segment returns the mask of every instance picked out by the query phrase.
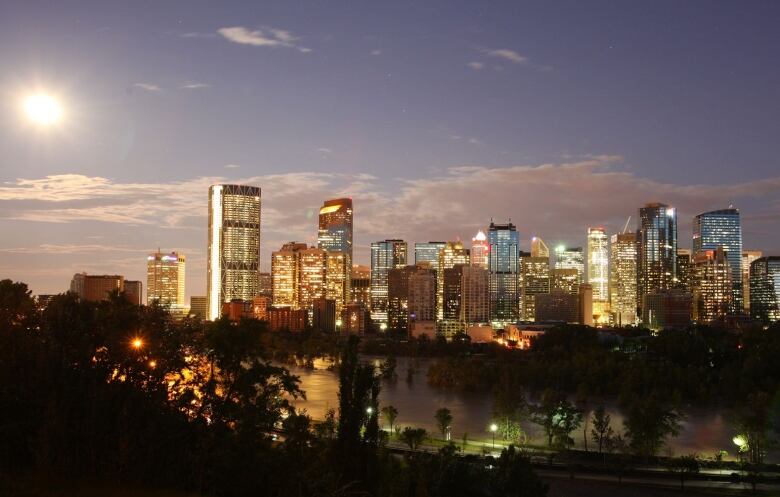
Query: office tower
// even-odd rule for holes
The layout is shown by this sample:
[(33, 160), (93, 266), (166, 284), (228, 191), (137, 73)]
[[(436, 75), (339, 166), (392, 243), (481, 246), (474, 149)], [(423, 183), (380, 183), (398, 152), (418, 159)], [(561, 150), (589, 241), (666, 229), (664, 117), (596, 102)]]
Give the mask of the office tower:
[(408, 312), (410, 325), (416, 322), (435, 322), (436, 318), (436, 300), (437, 296), (436, 289), (436, 271), (430, 268), (418, 265), (409, 277), (408, 286)]
[(334, 300), (323, 297), (314, 299), (312, 307), (312, 324), (315, 329), (323, 332), (332, 333), (336, 331), (337, 322), (336, 303)]
[(259, 320), (266, 321), (268, 320), (268, 311), (272, 306), (272, 297), (268, 294), (261, 294), (252, 299), (252, 317)]
[(85, 273), (76, 273), (71, 282), (70, 291), (78, 295), (81, 300), (93, 302), (105, 301), (109, 299), (109, 294), (116, 291), (121, 293), (125, 291), (125, 280), (123, 276), (119, 275), (89, 275)]
[(535, 297), (540, 294), (545, 294), (550, 292), (550, 262), (548, 253), (547, 257), (539, 257), (529, 256), (521, 257), (521, 280), (522, 310), (521, 319), (525, 321), (535, 321)]
[(125, 280), (124, 290), (125, 298), (127, 301), (134, 305), (142, 305), (143, 301), (143, 286), (141, 281), (131, 280)]
[(387, 274), (388, 288), (388, 328), (395, 331), (407, 331), (409, 322), (409, 282), (411, 275), (418, 269), (414, 266), (407, 266), (403, 267), (389, 269)]
[[(464, 331), (463, 324), (461, 319), (462, 286), (463, 272), (463, 268), (468, 266), (470, 262), (462, 262), (450, 267), (444, 268), (437, 273), (437, 279), (442, 283), (439, 285), (441, 298), (440, 316), (437, 328), (437, 332), (442, 336), (448, 338)], [(439, 265), (442, 266), (442, 260)]]
[(593, 287), (593, 296), (594, 302), (607, 302), (609, 298), (608, 286), (609, 262), (608, 240), (604, 227), (597, 227), (595, 228), (588, 228), (587, 243), (587, 282)]
[(430, 264), (430, 268), (437, 270), (439, 263), (439, 256), (441, 251), (445, 246), (447, 242), (432, 241), (427, 242), (416, 242), (414, 246), (415, 265), (426, 262)]
[(261, 198), (261, 191), (259, 187), (240, 185), (214, 185), (209, 188), (207, 276), (207, 294), (209, 302), (208, 319), (213, 320), (220, 317), (222, 303), (236, 299), (249, 301), (258, 294), (259, 284), (258, 278), (260, 254)]
[(467, 327), (484, 324), (490, 322), (489, 280), (489, 273), (487, 269), (479, 266), (463, 266), (462, 271), (461, 293), (462, 297), (460, 308), (461, 314), (460, 320)]
[(490, 291), (491, 321), (507, 323), (514, 323), (519, 317), (518, 306), (520, 294), (519, 247), (519, 235), (513, 223), (496, 224), (491, 221), (488, 232), (489, 251)]
[(541, 238), (537, 237), (532, 237), (531, 242), (531, 257), (546, 257), (549, 261), (550, 254), (549, 250), (547, 246)]
[[(692, 284), (693, 294), (693, 319), (700, 323), (706, 323), (725, 318), (733, 308), (732, 273), (728, 256), (722, 246), (714, 250), (699, 250), (694, 257), (693, 264)], [(741, 270), (739, 276), (741, 280)]]
[(348, 256), (342, 252), (336, 251), (326, 251), (326, 257), (327, 261), (326, 266), (326, 298), (334, 300), (336, 307), (336, 315), (341, 315), (344, 306), (350, 299), (351, 290), (350, 285), (346, 280), (351, 280), (351, 264)]
[(343, 323), (337, 327), (340, 333), (359, 335), (363, 335), (370, 325), (370, 312), (360, 303), (353, 302), (346, 305), (342, 313), (341, 322)]
[(472, 239), (470, 253), (471, 266), (480, 267), (487, 270), (489, 266), (489, 245), (485, 233), (481, 230)]
[(588, 326), (593, 326), (594, 322), (593, 315), (593, 290), (591, 284), (584, 283), (579, 285), (579, 323)]
[(165, 254), (158, 250), (147, 257), (147, 305), (156, 304), (174, 310), (182, 310), (186, 307), (185, 300), (185, 268), (186, 260), (184, 255), (173, 252)]
[(363, 265), (353, 265), (351, 272), (351, 278), (350, 291), (351, 295), (350, 302), (356, 303), (361, 305), (366, 309), (370, 309), (371, 272), (370, 267)]
[(569, 294), (578, 295), (579, 291), (579, 274), (576, 268), (564, 268), (558, 269), (554, 268), (550, 270), (551, 290), (552, 291), (558, 290)]
[(746, 315), (751, 315), (750, 306), (750, 274), (752, 262), (763, 256), (762, 251), (754, 250), (743, 250), (742, 255), (742, 281), (743, 295), (744, 311)]
[(273, 292), (273, 282), (271, 273), (266, 272), (262, 272), (258, 274), (258, 295), (264, 295), (271, 296)]
[(677, 246), (677, 216), (674, 208), (662, 203), (651, 203), (639, 209), (637, 237), (637, 305), (643, 320), (648, 316), (644, 309), (642, 301), (648, 295), (673, 288), (677, 279), (676, 268)]
[(769, 256), (759, 258), (752, 262), (750, 273), (750, 303), (751, 317), (764, 323), (780, 321), (780, 256)]
[(191, 316), (197, 319), (204, 320), (206, 319), (208, 311), (208, 298), (205, 296), (191, 296), (190, 301), (190, 316)]
[[(318, 248), (322, 249), (329, 253), (340, 253), (345, 263), (340, 267), (343, 273), (335, 274), (336, 267), (329, 268), (328, 277), (332, 279), (328, 284), (331, 294), (330, 298), (336, 299), (337, 314), (340, 315), (343, 305), (350, 300), (351, 295), (350, 286), (351, 280), (350, 275), (353, 258), (353, 214), (352, 199), (348, 198), (326, 200), (319, 213)], [(336, 284), (332, 281), (338, 281), (341, 285), (341, 296), (336, 296)]]
[(648, 326), (651, 330), (672, 329), (682, 329), (687, 327), (691, 324), (692, 308), (692, 297), (690, 293), (682, 289), (673, 289), (655, 291), (645, 296), (644, 301), (646, 305), (643, 310), (642, 322)]
[(326, 251), (315, 247), (311, 247), (297, 251), (298, 261), (298, 298), (297, 309), (302, 309), (307, 311), (311, 322), (313, 309), (315, 300), (324, 297), (326, 292), (326, 281), (327, 255)]
[(559, 290), (554, 290), (548, 294), (540, 294), (535, 297), (534, 320), (538, 322), (557, 321), (573, 324), (579, 323), (580, 317), (579, 305), (580, 301), (578, 293), (574, 294)]
[(578, 276), (578, 283), (585, 283), (584, 272), (585, 267), (582, 247), (578, 247), (568, 248), (564, 245), (560, 245), (555, 248), (555, 268), (560, 269), (573, 268), (577, 270)]
[(713, 251), (723, 247), (731, 269), (731, 281), (733, 297), (731, 303), (732, 307), (729, 312), (733, 315), (743, 312), (742, 273), (742, 230), (739, 209), (729, 208), (702, 213), (696, 216), (693, 221), (693, 250), (694, 256), (703, 251)]
[(610, 249), (611, 254), (610, 261), (610, 283), (609, 287), (610, 297), (610, 306), (614, 323), (620, 326), (635, 325), (637, 320), (637, 249), (635, 233), (612, 234)]
[(284, 244), (279, 250), (272, 253), (272, 284), (273, 306), (279, 308), (285, 307), (298, 309), (299, 295), (299, 263), (298, 252), (308, 249), (306, 243), (290, 242)]
[(678, 248), (676, 260), (677, 268), (677, 279), (675, 287), (683, 289), (689, 292), (692, 291), (692, 274), (693, 268), (692, 266), (693, 262), (692, 251), (689, 249)]
[(470, 263), (469, 251), (463, 245), (459, 240), (455, 242), (446, 242), (440, 253), (437, 269), (437, 319), (440, 320), (444, 319), (444, 271), (457, 265)]
[(371, 319), (382, 326), (386, 325), (388, 318), (387, 314), (388, 304), (388, 286), (387, 277), (389, 269), (404, 267), (407, 263), (407, 244), (404, 240), (390, 239), (383, 241), (373, 242), (371, 246)]

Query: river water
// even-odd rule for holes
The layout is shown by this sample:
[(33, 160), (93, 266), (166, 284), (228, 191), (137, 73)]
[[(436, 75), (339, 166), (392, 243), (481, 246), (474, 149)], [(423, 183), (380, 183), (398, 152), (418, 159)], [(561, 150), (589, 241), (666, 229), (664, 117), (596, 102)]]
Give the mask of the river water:
[[(398, 411), (397, 425), (421, 427), (432, 433), (437, 431), (434, 416), (435, 411), (442, 407), (449, 408), (453, 416), (452, 429), (452, 439), (458, 442), (466, 432), (469, 439), (489, 439), (491, 435), (488, 428), (491, 423), (492, 395), (490, 391), (478, 392), (465, 392), (440, 389), (429, 386), (426, 377), (430, 360), (418, 358), (418, 367), (411, 383), (405, 381), (410, 358), (398, 357), (396, 371), (399, 378), (393, 382), (383, 380), (380, 396), (380, 406), (393, 405)], [(730, 460), (736, 456), (733, 440), (735, 433), (726, 414), (716, 410), (697, 410), (686, 411), (680, 434), (669, 440), (662, 454), (667, 454), (670, 448), (674, 455), (683, 455), (695, 453), (702, 457), (710, 458), (720, 450), (727, 450)], [(305, 409), (313, 419), (322, 419), (329, 408), (338, 409), (338, 374), (327, 369), (329, 362), (316, 361), (313, 369), (294, 366), (285, 366), (301, 380), (301, 388), (306, 392), (306, 399), (295, 402), (298, 409)], [(604, 403), (612, 419), (612, 427), (617, 432), (622, 432), (623, 414), (614, 404)], [(532, 423), (523, 426), (531, 443), (545, 444), (538, 426)], [(573, 434), (577, 447), (583, 448), (583, 427)], [(585, 410), (585, 419), (590, 419), (591, 411), (599, 405), (580, 406)], [(363, 359), (379, 365), (382, 358), (364, 357)], [(769, 460), (778, 461), (777, 454), (770, 454)], [(589, 440), (589, 448), (594, 448)]]

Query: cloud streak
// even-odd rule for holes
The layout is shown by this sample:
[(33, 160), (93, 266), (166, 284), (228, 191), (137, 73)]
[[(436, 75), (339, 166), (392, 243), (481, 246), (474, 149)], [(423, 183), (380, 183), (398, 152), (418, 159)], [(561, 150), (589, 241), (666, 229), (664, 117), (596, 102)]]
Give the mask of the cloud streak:
[(287, 30), (271, 27), (263, 27), (254, 30), (241, 26), (231, 26), (217, 29), (217, 33), (227, 40), (233, 43), (252, 46), (277, 48), (282, 47), (294, 48), (304, 53), (311, 52), (310, 48), (299, 46), (295, 43), (300, 39)]

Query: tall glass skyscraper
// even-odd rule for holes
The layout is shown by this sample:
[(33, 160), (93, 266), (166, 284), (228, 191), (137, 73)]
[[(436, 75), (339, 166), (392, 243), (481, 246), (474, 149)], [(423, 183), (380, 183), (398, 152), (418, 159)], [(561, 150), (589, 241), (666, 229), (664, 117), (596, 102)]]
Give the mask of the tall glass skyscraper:
[(173, 311), (180, 311), (186, 308), (185, 297), (185, 267), (186, 261), (185, 256), (176, 252), (165, 254), (158, 251), (147, 256), (147, 306), (156, 303)]
[(439, 258), (441, 250), (446, 246), (446, 242), (434, 241), (427, 242), (416, 242), (414, 246), (415, 265), (424, 262), (430, 263), (430, 269), (437, 270), (439, 263)]
[(240, 185), (214, 185), (209, 188), (209, 203), (207, 273), (208, 319), (212, 320), (220, 318), (222, 303), (236, 299), (251, 301), (259, 292), (260, 229), (261, 225), (261, 188), (252, 186)]
[(609, 300), (608, 289), (608, 280), (609, 268), (608, 263), (609, 257), (607, 236), (604, 227), (588, 228), (587, 242), (588, 252), (587, 281), (593, 288), (593, 301), (604, 302)]
[(351, 289), (351, 280), (350, 275), (353, 258), (353, 206), (351, 198), (340, 198), (325, 201), (319, 212), (318, 239), (318, 248), (326, 251), (328, 255), (328, 273), (327, 277), (328, 297), (336, 300), (336, 312), (341, 313), (343, 305), (350, 301)]
[(637, 246), (635, 233), (613, 234), (611, 238), (610, 279), (609, 291), (610, 295), (610, 306), (614, 321), (619, 326), (636, 325), (637, 309)]
[(520, 293), (519, 235), (513, 223), (497, 224), (491, 222), (488, 230), (489, 254), (489, 283), (491, 320), (495, 322), (516, 322), (519, 317), (518, 309)]
[(405, 267), (407, 263), (407, 244), (404, 240), (392, 239), (371, 243), (371, 317), (375, 322), (386, 324), (388, 320), (388, 270)]
[(750, 273), (750, 307), (751, 317), (765, 323), (780, 321), (780, 257), (776, 256), (760, 257), (752, 262)]
[(731, 282), (733, 297), (730, 313), (741, 313), (743, 309), (742, 270), (742, 231), (739, 211), (733, 208), (729, 208), (702, 213), (696, 216), (693, 221), (693, 247), (694, 257), (705, 251), (715, 251), (721, 246), (726, 253), (732, 276)]
[(585, 283), (584, 272), (585, 267), (582, 247), (578, 247), (568, 248), (564, 245), (560, 245), (555, 248), (555, 269), (576, 269), (578, 276), (578, 283)]
[(659, 203), (651, 203), (639, 209), (639, 215), (637, 235), (637, 304), (644, 321), (645, 317), (643, 302), (646, 296), (664, 290), (669, 290), (673, 288), (677, 279), (676, 269), (677, 247), (677, 218), (676, 209), (665, 204)]
[(463, 247), (463, 244), (459, 241), (447, 242), (442, 250), (438, 261), (437, 274), (437, 319), (441, 320), (445, 318), (445, 307), (444, 303), (445, 283), (445, 270), (453, 268), (457, 265), (467, 265), (470, 263), (469, 250)]
[(471, 265), (473, 266), (482, 268), (487, 270), (489, 265), (489, 245), (485, 233), (480, 229), (474, 238), (473, 236), (471, 243), (470, 256)]

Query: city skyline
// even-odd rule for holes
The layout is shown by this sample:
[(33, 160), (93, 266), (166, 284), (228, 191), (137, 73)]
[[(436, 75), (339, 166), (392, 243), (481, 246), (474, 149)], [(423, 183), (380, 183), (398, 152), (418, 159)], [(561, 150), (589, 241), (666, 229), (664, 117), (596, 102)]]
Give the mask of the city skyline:
[[(323, 199), (351, 197), (355, 204), (354, 263), (368, 263), (370, 242), (392, 237), (408, 241), (469, 240), (492, 219), (517, 224), (521, 249), (528, 251), (530, 236), (540, 236), (553, 246), (586, 246), (585, 228), (604, 225), (608, 234), (620, 233), (626, 219), (645, 203), (662, 202), (678, 207), (680, 248), (688, 248), (694, 215), (735, 205), (742, 215), (744, 248), (780, 253), (780, 186), (775, 149), (780, 68), (774, 63), (778, 6), (764, 2), (745, 10), (736, 5), (674, 5), (674, 9), (652, 8), (635, 1), (621, 4), (561, 2), (557, 7), (496, 2), (476, 9), (463, 4), (395, 5), (396, 9), (310, 4), (312, 18), (299, 16), (284, 2), (257, 6), (245, 1), (217, 13), (205, 2), (168, 2), (143, 10), (81, 2), (43, 7), (33, 2), (18, 2), (0, 18), (0, 130), (0, 229), (11, 235), (0, 240), (0, 272), (11, 279), (27, 281), (35, 293), (59, 293), (76, 272), (123, 274), (131, 280), (144, 280), (143, 256), (157, 248), (188, 254), (187, 296), (206, 294), (205, 191), (215, 183), (258, 185), (265, 191), (260, 269), (270, 270), (270, 253), (291, 239), (316, 245), (316, 218)], [(62, 123), (49, 129), (34, 127), (21, 118), (17, 102), (33, 91), (47, 91), (62, 101)], [(661, 38), (655, 28), (662, 20), (668, 29)]]

